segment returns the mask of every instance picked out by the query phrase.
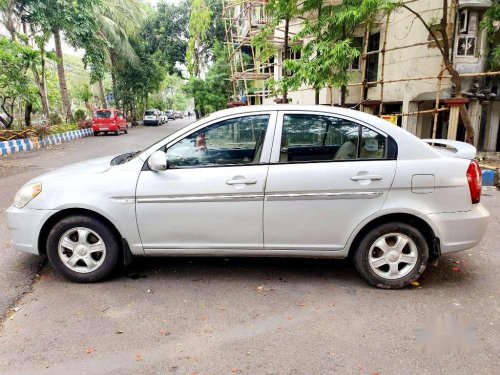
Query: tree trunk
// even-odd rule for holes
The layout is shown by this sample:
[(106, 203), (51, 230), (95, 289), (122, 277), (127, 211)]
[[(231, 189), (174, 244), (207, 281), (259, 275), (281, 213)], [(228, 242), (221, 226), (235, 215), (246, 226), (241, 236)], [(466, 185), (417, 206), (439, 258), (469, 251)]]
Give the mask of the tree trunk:
[(25, 121), (25, 125), (26, 127), (30, 127), (31, 125), (31, 116), (33, 108), (33, 106), (31, 102), (26, 102), (25, 107), (25, 117), (24, 115)]
[(112, 82), (113, 98), (115, 107), (118, 107), (117, 96), (117, 91), (116, 76), (115, 72), (117, 61), (117, 54), (112, 50), (110, 51), (111, 69), (111, 76)]
[(71, 111), (71, 104), (67, 88), (64, 66), (62, 48), (61, 43), (61, 39), (60, 30), (55, 27), (52, 31), (54, 36), (55, 48), (57, 59), (57, 70), (59, 83), (62, 102), (63, 111), (63, 115), (67, 123), (68, 122), (74, 122), (74, 118)]
[[(289, 50), (288, 45), (289, 45), (288, 41), (289, 37), (289, 18), (286, 18), (285, 22), (284, 37), (284, 55), (282, 65), (282, 73), (286, 73), (286, 71), (284, 71), (284, 63), (289, 57)], [(283, 102), (287, 104), (288, 102), (288, 90), (285, 86), (283, 93)]]
[(341, 89), (340, 106), (343, 107), (345, 106), (346, 97), (347, 93), (347, 88), (344, 84), (343, 86), (342, 84)]
[(98, 88), (99, 96), (101, 103), (101, 108), (106, 109), (107, 107), (105, 93), (102, 80), (98, 81)]

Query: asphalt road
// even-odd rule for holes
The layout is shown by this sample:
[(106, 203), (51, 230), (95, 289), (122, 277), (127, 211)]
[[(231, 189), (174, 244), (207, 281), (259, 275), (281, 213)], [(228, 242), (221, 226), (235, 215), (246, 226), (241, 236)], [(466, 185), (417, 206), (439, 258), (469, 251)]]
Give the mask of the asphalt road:
[[(12, 307), (0, 328), (0, 373), (27, 374), (305, 374), (493, 374), (500, 368), (499, 352), (500, 233), (500, 192), (485, 191), (483, 201), (493, 215), (485, 240), (472, 250), (442, 257), (438, 265), (429, 267), (419, 285), (396, 291), (379, 290), (365, 284), (348, 261), (288, 259), (183, 258), (139, 259), (113, 280), (93, 285), (80, 285), (66, 282), (35, 257), (14, 252), (11, 248), (3, 214), (0, 218), (0, 262), (1, 308)], [(0, 208), (6, 208), (22, 183), (39, 173), (79, 160), (142, 147), (188, 122), (177, 121), (161, 128), (133, 128), (127, 136), (88, 138), (45, 150), (0, 159)]]

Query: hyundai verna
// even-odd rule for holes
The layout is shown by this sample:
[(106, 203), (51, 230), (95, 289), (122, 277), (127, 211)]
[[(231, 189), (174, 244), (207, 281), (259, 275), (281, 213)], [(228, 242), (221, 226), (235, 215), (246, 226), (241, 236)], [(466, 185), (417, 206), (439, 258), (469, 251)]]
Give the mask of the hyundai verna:
[(244, 107), (221, 111), (188, 126), (141, 151), (106, 157), (71, 165), (35, 178), (20, 189), (6, 214), (15, 249), (47, 256), (53, 268), (69, 280), (80, 282), (95, 282), (107, 277), (121, 264), (127, 264), (135, 256), (272, 256), (282, 257), (352, 258), (357, 271), (371, 284), (383, 288), (401, 288), (418, 279), (430, 261), (444, 254), (468, 249), (478, 244), (486, 230), (489, 214), (481, 204), (481, 172), (475, 160), (475, 148), (462, 142), (442, 140), (424, 141), (382, 119), (357, 111), (329, 107), (288, 105)]

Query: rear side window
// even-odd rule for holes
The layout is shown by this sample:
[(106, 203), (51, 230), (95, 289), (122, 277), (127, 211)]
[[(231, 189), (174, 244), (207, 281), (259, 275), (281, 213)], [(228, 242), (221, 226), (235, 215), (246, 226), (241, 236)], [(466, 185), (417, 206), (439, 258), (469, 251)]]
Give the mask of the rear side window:
[(99, 119), (108, 119), (113, 117), (112, 114), (114, 114), (110, 111), (98, 111), (95, 113), (95, 117)]
[(280, 163), (301, 162), (336, 161), (367, 159), (386, 159), (387, 141), (386, 137), (366, 127), (352, 121), (331, 116), (300, 114), (284, 114), (280, 154)]

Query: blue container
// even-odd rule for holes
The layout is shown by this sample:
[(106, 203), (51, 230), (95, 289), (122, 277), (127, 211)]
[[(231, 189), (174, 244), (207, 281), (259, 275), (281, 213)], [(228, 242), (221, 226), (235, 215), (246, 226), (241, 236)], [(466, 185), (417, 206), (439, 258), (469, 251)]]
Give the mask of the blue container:
[(483, 170), (482, 173), (482, 185), (485, 186), (494, 186), (495, 171), (491, 170)]

